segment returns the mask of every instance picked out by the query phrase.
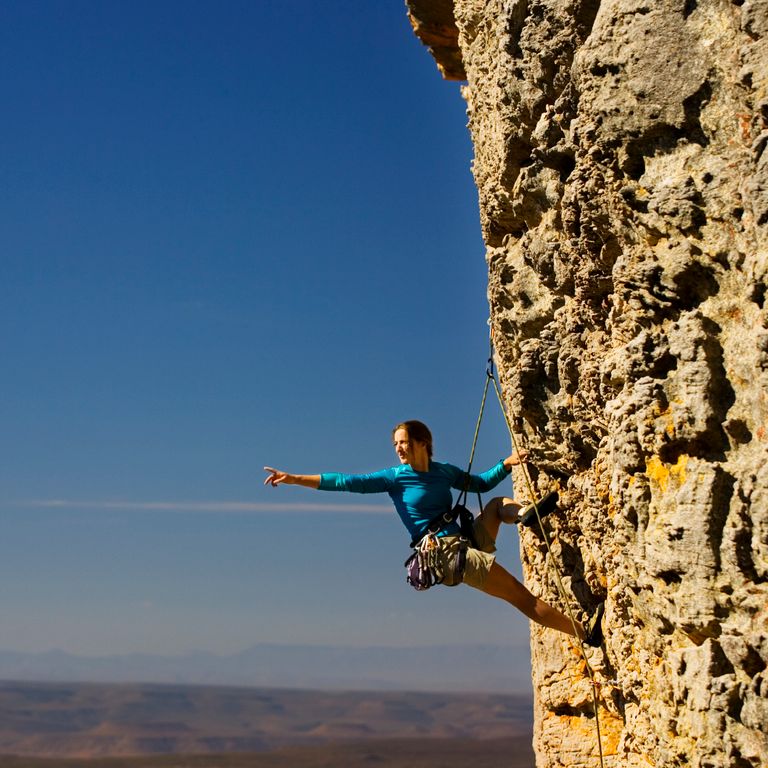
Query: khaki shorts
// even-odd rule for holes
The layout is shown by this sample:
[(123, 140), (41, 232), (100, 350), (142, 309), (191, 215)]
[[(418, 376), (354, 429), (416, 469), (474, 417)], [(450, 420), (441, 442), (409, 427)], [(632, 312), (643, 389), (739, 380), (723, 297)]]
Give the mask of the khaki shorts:
[(488, 574), (496, 558), (492, 553), (496, 551), (495, 541), (485, 527), (479, 518), (474, 521), (474, 533), (479, 549), (468, 548), (466, 552), (466, 560), (463, 577), (457, 576), (455, 566), (462, 543), (461, 536), (447, 536), (439, 538), (440, 550), (438, 557), (441, 569), (444, 575), (444, 579), (442, 583), (446, 586), (454, 586), (462, 582), (478, 589), (482, 589)]

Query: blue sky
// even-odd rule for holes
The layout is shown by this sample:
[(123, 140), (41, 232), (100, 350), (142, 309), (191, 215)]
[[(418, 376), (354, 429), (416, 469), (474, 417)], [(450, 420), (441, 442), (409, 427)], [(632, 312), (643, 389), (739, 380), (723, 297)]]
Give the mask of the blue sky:
[[(407, 536), (385, 497), (351, 497), (294, 488), (263, 488), (264, 464), (296, 472), (373, 470), (394, 464), (389, 429), (403, 418), (422, 418), (434, 429), (437, 459), (466, 463), (484, 379), (487, 338), (486, 276), (464, 103), (456, 83), (446, 83), (410, 29), (403, 3), (237, 2), (24, 1), (0, 8), (0, 142), (0, 356), (3, 361), (3, 396), (0, 400), (0, 602), (3, 614), (0, 648), (35, 651), (56, 648), (84, 654), (205, 650), (226, 654), (262, 642), (401, 645), (458, 642), (520, 643), (528, 623), (505, 605), (464, 587), (416, 595), (403, 583)], [(504, 426), (494, 403), (481, 435), (476, 467), (485, 469), (510, 450)], [(518, 573), (517, 532), (507, 530), (500, 559)]]

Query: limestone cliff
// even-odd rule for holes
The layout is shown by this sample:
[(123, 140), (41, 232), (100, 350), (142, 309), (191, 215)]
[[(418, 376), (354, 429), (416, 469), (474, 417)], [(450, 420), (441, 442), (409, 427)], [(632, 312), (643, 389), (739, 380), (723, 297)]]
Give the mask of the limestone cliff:
[[(489, 301), (504, 394), (518, 430), (538, 469), (538, 488), (559, 487), (563, 508), (544, 521), (578, 617), (606, 599), (606, 647), (588, 653), (601, 689), (600, 719), (606, 766), (756, 768), (768, 765), (768, 313), (768, 0), (407, 0), (411, 21), (449, 79), (467, 80), (463, 88), (475, 150), (474, 168), (489, 270)], [(538, 767), (598, 766), (591, 688), (576, 646), (566, 638), (533, 628), (532, 639), (536, 717), (534, 741)], [(525, 577), (533, 591), (561, 607), (539, 533), (525, 533), (523, 537)]]

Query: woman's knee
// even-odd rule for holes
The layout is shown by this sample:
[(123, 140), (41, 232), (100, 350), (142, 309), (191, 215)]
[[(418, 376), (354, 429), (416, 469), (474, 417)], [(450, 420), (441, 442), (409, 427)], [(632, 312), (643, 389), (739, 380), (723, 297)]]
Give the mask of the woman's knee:
[(495, 497), (488, 502), (486, 509), (490, 509), (490, 513), (494, 520), (500, 523), (515, 523), (519, 522), (518, 515), (521, 505), (512, 498), (506, 497)]
[(504, 497), (494, 497), (485, 504), (483, 509), (484, 513), (497, 520), (501, 521), (501, 511), (505, 501)]

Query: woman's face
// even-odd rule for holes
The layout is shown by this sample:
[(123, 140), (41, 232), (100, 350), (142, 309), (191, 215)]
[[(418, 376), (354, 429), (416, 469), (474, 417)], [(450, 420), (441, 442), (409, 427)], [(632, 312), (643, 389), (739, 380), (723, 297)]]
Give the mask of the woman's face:
[(414, 461), (416, 453), (420, 448), (425, 448), (425, 444), (414, 440), (410, 439), (408, 433), (405, 429), (401, 428), (395, 431), (393, 438), (393, 444), (401, 464), (410, 464)]

